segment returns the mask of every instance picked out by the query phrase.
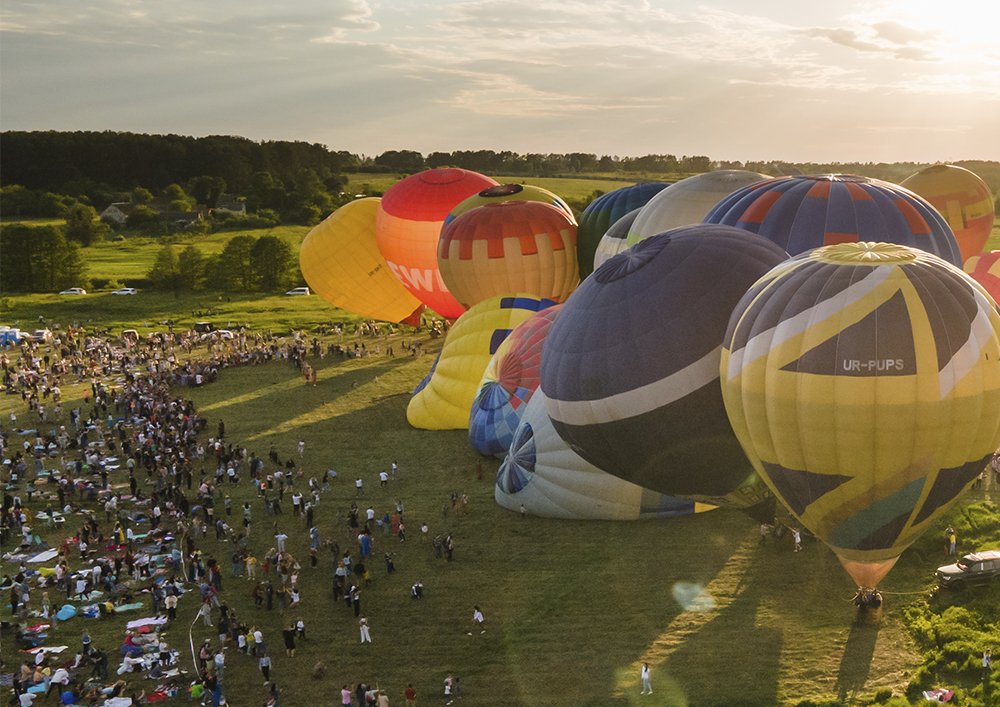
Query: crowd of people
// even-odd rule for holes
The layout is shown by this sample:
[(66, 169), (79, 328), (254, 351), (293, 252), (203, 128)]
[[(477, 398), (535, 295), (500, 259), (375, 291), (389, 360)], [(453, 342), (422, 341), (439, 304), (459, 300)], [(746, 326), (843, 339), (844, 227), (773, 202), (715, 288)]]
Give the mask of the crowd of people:
[[(403, 500), (377, 512), (372, 502), (343, 509), (343, 531), (322, 539), (317, 517), (323, 496), (336, 481), (336, 471), (309, 476), (301, 466), (305, 442), (284, 459), (272, 445), (266, 455), (229, 440), (223, 419), (213, 425), (182, 395), (186, 387), (212, 383), (224, 368), (287, 360), (315, 383), (317, 358), (369, 354), (366, 346), (329, 345), (298, 335), (282, 338), (244, 331), (229, 339), (192, 332), (170, 332), (117, 340), (70, 329), (51, 340), (0, 353), (4, 391), (24, 403), (0, 425), (0, 454), (5, 464), (0, 539), (5, 561), (18, 569), (4, 575), (0, 586), (10, 601), (10, 621), (3, 621), (3, 631), (32, 656), (15, 670), (12, 686), (19, 705), (55, 691), (63, 704), (102, 704), (119, 697), (140, 705), (186, 692), (193, 699), (215, 705), (225, 704), (227, 653), (255, 663), (263, 678), (265, 705), (279, 705), (281, 692), (272, 673), (275, 651), (264, 627), (275, 623), (267, 612), (279, 609), (284, 655), (292, 657), (307, 633), (300, 606), (323, 597), (304, 597), (299, 578), (304, 567), (316, 568), (326, 555), (332, 568), (331, 598), (353, 612), (361, 644), (373, 641), (368, 612), (362, 612), (362, 592), (373, 583), (377, 544), (388, 576), (396, 570), (392, 543), (406, 542)], [(150, 613), (149, 617), (123, 625), (119, 645), (95, 646), (86, 630), (72, 659), (49, 644), (56, 635), (63, 641), (75, 616), (112, 620), (129, 611)], [(180, 602), (199, 607), (194, 617), (217, 634), (191, 650), (193, 674), (181, 656), (187, 646), (172, 646), (165, 635), (176, 622)], [(351, 694), (363, 705), (387, 703), (385, 692), (362, 682)], [(451, 533), (433, 536), (432, 551), (451, 561), (455, 546)], [(252, 606), (238, 612), (226, 600), (233, 583), (252, 597)], [(234, 507), (230, 493), (251, 483), (252, 498)], [(63, 390), (82, 388), (82, 397), (66, 402)], [(413, 600), (424, 596), (419, 579), (408, 591)], [(108, 668), (115, 654), (122, 658), (114, 677)], [(378, 479), (384, 488), (391, 478), (385, 470)], [(398, 464), (392, 461), (392, 482), (399, 478)], [(223, 561), (230, 560), (229, 577), (224, 579)], [(417, 343), (401, 346), (415, 355)], [(48, 544), (41, 536), (61, 538)]]

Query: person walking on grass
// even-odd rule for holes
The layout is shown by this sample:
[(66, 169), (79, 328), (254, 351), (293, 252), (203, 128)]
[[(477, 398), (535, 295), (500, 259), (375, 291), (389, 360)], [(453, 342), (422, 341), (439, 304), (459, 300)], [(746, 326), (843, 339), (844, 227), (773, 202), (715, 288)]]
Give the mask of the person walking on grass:
[[(478, 628), (481, 635), (486, 633), (484, 616), (479, 606), (474, 606), (473, 625), (474, 630)], [(473, 631), (469, 631), (466, 635), (473, 635)]]
[(360, 636), (360, 641), (362, 644), (366, 642), (372, 643), (372, 641), (369, 629), (368, 623), (366, 618), (362, 616), (359, 620)]
[(640, 694), (644, 695), (653, 693), (651, 686), (650, 675), (650, 669), (648, 663), (643, 662), (640, 673), (642, 684), (642, 690)]

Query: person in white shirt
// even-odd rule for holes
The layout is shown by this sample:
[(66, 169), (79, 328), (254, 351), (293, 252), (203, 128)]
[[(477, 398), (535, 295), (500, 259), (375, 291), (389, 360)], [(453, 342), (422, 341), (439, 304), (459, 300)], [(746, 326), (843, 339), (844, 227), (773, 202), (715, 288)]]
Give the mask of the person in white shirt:
[(650, 679), (650, 669), (648, 663), (642, 663), (641, 673), (642, 689), (641, 694), (652, 694), (652, 691)]

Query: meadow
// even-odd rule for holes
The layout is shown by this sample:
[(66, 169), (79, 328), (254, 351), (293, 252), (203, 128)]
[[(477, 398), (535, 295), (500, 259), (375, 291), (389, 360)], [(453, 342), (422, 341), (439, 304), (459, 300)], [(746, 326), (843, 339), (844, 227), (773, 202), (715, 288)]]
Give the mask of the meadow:
[[(248, 482), (224, 490), (232, 497), (235, 523), (244, 500), (254, 507), (250, 549), (262, 558), (279, 529), (290, 534), (289, 549), (302, 560), (303, 604), (297, 612), (254, 608), (248, 581), (229, 577), (228, 546), (209, 538), (200, 543), (224, 568), (224, 598), (243, 620), (261, 626), (274, 651), (274, 674), (285, 704), (331, 704), (341, 684), (376, 683), (398, 704), (406, 684), (415, 685), (423, 705), (439, 698), (446, 675), (460, 676), (465, 705), (684, 705), (865, 704), (890, 699), (902, 705), (909, 682), (919, 680), (976, 689), (975, 671), (947, 659), (928, 674), (926, 649), (938, 639), (933, 619), (954, 605), (989, 616), (988, 607), (1000, 605), (1000, 585), (984, 594), (932, 597), (933, 569), (941, 562), (940, 537), (948, 522), (959, 528), (961, 551), (1000, 541), (1000, 499), (994, 486), (971, 494), (903, 557), (883, 585), (888, 603), (879, 623), (855, 623), (851, 581), (825, 546), (808, 541), (802, 553), (792, 553), (790, 541), (759, 543), (756, 524), (737, 513), (719, 510), (684, 518), (627, 523), (558, 521), (523, 517), (497, 507), (492, 497), (497, 460), (480, 458), (468, 445), (463, 431), (428, 432), (410, 428), (404, 418), (409, 391), (428, 370), (439, 342), (404, 330), (376, 342), (383, 354), (362, 359), (318, 361), (319, 385), (307, 387), (292, 366), (282, 363), (224, 371), (216, 383), (176, 393), (193, 400), (212, 430), (224, 419), (228, 438), (264, 456), (272, 446), (283, 459), (294, 456), (309, 477), (334, 468), (340, 476), (318, 505), (316, 520), (323, 539), (347, 548), (354, 542), (345, 517), (352, 500), (384, 513), (399, 499), (405, 504), (406, 542), (377, 532), (371, 585), (361, 591), (374, 642), (360, 646), (353, 612), (331, 598), (332, 559), (324, 550), (315, 569), (308, 566), (306, 529), (285, 504), (285, 515), (267, 516)], [(224, 690), (231, 705), (262, 704), (264, 692), (255, 662), (230, 650)], [(56, 630), (55, 641), (75, 647), (85, 626), (99, 645), (113, 649), (121, 639), (122, 621), (76, 619)], [(186, 597), (167, 639), (184, 652), (190, 635), (196, 644), (215, 633), (195, 619), (196, 602)], [(308, 635), (293, 658), (280, 651), (280, 628), (301, 616)], [(453, 562), (435, 558), (428, 538), (451, 532), (457, 545)], [(652, 665), (655, 695), (639, 697), (639, 665)], [(0, 419), (25, 413), (17, 396), (0, 399)], [(468, 636), (474, 604), (486, 614), (487, 633)], [(381, 489), (376, 475), (396, 459), (400, 478)], [(399, 355), (404, 340), (424, 345), (420, 356)], [(82, 385), (68, 386), (66, 410), (81, 400)], [(408, 590), (415, 581), (424, 583), (425, 599), (412, 601)], [(469, 495), (465, 511), (452, 509), (451, 494)], [(393, 553), (396, 572), (387, 575), (383, 562), (384, 552)], [(366, 496), (357, 500), (353, 480), (363, 478)], [(310, 677), (318, 660), (326, 666), (322, 679)], [(5, 644), (3, 654), (9, 666), (17, 661)], [(46, 528), (43, 535), (57, 543), (60, 534)], [(298, 440), (306, 442), (304, 458), (295, 453)], [(304, 307), (312, 298), (287, 298)], [(391, 343), (398, 356), (383, 355)]]
[[(357, 477), (365, 480), (366, 498), (380, 515), (400, 499), (406, 506), (407, 541), (377, 535), (372, 585), (362, 591), (375, 643), (361, 647), (353, 613), (330, 596), (333, 565), (328, 553), (302, 571), (303, 605), (298, 613), (254, 609), (246, 580), (230, 579), (227, 546), (210, 538), (202, 542), (224, 567), (225, 597), (243, 620), (259, 624), (274, 647), (274, 673), (285, 705), (332, 704), (340, 685), (372, 682), (384, 687), (397, 705), (408, 682), (417, 687), (420, 705), (439, 699), (445, 676), (460, 675), (465, 705), (766, 705), (909, 704), (921, 687), (959, 687), (963, 704), (988, 704), (1000, 685), (980, 682), (975, 660), (985, 644), (1000, 654), (1000, 586), (960, 595), (934, 594), (933, 569), (943, 561), (939, 540), (948, 523), (959, 529), (960, 551), (1000, 546), (1000, 488), (992, 484), (971, 493), (904, 555), (882, 586), (888, 600), (879, 622), (855, 623), (852, 584), (831, 552), (815, 541), (794, 555), (789, 541), (759, 544), (756, 524), (737, 513), (721, 510), (685, 518), (628, 523), (559, 521), (518, 517), (493, 502), (493, 478), (499, 461), (474, 454), (463, 431), (433, 432), (411, 429), (404, 418), (409, 393), (429, 369), (441, 341), (404, 328), (377, 342), (383, 355), (347, 361), (318, 360), (319, 385), (306, 387), (293, 367), (279, 363), (224, 371), (217, 383), (179, 391), (209, 419), (209, 431), (224, 419), (228, 437), (263, 456), (273, 446), (283, 458), (292, 457), (298, 440), (307, 442), (302, 465), (308, 477), (336, 468), (340, 477), (316, 510), (321, 537), (347, 547), (353, 540), (345, 521)], [(73, 324), (101, 330), (186, 328), (200, 320), (285, 334), (298, 330), (326, 338), (331, 323), (356, 319), (317, 298), (251, 293), (158, 293), (148, 290), (127, 298), (100, 291), (76, 298), (47, 294), (5, 296), (0, 301), (2, 323), (27, 328)], [(84, 249), (93, 279), (143, 278), (163, 242), (152, 238), (129, 238)], [(278, 529), (291, 535), (290, 549), (306, 563), (306, 529), (290, 515), (267, 516), (246, 482), (227, 490), (237, 510), (245, 500), (253, 504), (252, 550), (262, 558)], [(255, 663), (230, 651), (225, 684), (231, 705), (262, 704), (264, 693)], [(56, 638), (74, 648), (85, 625), (100, 645), (114, 649), (121, 637), (121, 621), (77, 619), (57, 630)], [(280, 628), (301, 615), (307, 626), (307, 639), (292, 659), (280, 652)], [(418, 529), (426, 522), (429, 536), (453, 532), (457, 547), (453, 563), (438, 559)], [(184, 651), (196, 606), (187, 598), (167, 639)], [(207, 253), (219, 252), (233, 233), (174, 238), (179, 245), (195, 243)], [(652, 665), (654, 695), (639, 697), (639, 665)], [(285, 227), (245, 233), (277, 233), (297, 246), (309, 228)], [(483, 607), (488, 633), (469, 637), (473, 604)], [(24, 414), (19, 397), (0, 398), (0, 419)], [(397, 459), (401, 478), (380, 489), (376, 474)], [(469, 495), (468, 512), (452, 511), (451, 494)], [(82, 399), (82, 385), (66, 388), (67, 408)], [(423, 343), (421, 355), (401, 355), (403, 341)], [(408, 589), (417, 580), (425, 585), (425, 599), (412, 601)], [(195, 642), (213, 634), (199, 622), (191, 628)], [(393, 552), (397, 572), (387, 576), (382, 557)], [(7, 670), (19, 659), (2, 640)], [(323, 678), (310, 677), (317, 660), (326, 664)], [(987, 247), (1000, 248), (1000, 220)], [(47, 528), (42, 534), (53, 543), (62, 539)], [(397, 357), (383, 354), (392, 343)]]

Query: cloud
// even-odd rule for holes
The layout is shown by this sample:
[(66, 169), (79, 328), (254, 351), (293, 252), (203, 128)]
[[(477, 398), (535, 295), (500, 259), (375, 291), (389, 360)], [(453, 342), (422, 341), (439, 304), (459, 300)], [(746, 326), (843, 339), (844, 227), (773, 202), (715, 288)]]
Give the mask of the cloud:
[(894, 23), (880, 23), (880, 27), (870, 27), (859, 30), (844, 28), (832, 28), (816, 27), (805, 30), (806, 35), (813, 38), (825, 39), (832, 43), (862, 52), (884, 54), (903, 60), (926, 61), (932, 60), (933, 56), (924, 49), (909, 44), (910, 38), (900, 41), (894, 37), (902, 38), (907, 27)]

